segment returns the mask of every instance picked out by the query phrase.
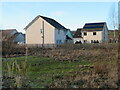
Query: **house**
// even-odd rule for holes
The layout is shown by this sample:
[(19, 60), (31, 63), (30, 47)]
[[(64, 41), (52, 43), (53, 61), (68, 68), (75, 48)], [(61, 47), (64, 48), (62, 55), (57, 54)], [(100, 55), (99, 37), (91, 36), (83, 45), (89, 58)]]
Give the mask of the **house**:
[(101, 22), (97, 23), (86, 23), (81, 31), (82, 33), (83, 42), (86, 43), (103, 43), (108, 41), (108, 30), (106, 22)]
[(67, 42), (68, 42), (68, 36), (70, 41), (70, 37), (72, 41), (72, 37), (69, 36), (71, 35), (67, 33), (71, 33), (70, 30), (67, 29), (62, 25), (56, 21), (54, 19), (38, 15), (38, 16), (34, 18), (36, 19), (34, 19), (24, 28), (26, 31), (26, 35), (25, 40), (26, 38), (26, 44), (43, 44), (41, 45), (46, 44), (63, 44)]
[(79, 43), (83, 43), (83, 40), (81, 30), (83, 29), (79, 28), (78, 28), (73, 37), (74, 43), (75, 44)]
[(19, 44), (24, 44), (25, 42), (25, 35), (20, 32), (19, 31), (18, 33), (16, 29), (7, 29), (5, 30), (0, 30), (0, 31), (2, 34), (2, 41), (6, 41), (13, 42)]
[(76, 31), (71, 31), (72, 35), (73, 37)]
[(66, 43), (71, 44), (73, 43), (73, 36), (69, 28), (66, 33)]
[(8, 29), (4, 30), (0, 30), (0, 31), (2, 34), (2, 41), (5, 41), (9, 39), (7, 38), (9, 38), (15, 34), (16, 32), (17, 34), (17, 30), (15, 29)]
[(15, 42), (18, 44), (25, 44), (25, 34), (21, 33), (22, 32), (18, 32), (14, 34), (10, 39), (11, 41), (12, 39), (14, 43)]

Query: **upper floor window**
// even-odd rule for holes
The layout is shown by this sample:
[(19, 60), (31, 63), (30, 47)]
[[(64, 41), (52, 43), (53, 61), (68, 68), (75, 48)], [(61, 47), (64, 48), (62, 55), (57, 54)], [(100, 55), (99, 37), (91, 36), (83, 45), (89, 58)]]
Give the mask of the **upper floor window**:
[(93, 32), (93, 35), (96, 35), (96, 32)]
[(44, 30), (40, 29), (40, 32), (43, 33), (43, 31)]
[(87, 36), (87, 32), (84, 32), (84, 36)]

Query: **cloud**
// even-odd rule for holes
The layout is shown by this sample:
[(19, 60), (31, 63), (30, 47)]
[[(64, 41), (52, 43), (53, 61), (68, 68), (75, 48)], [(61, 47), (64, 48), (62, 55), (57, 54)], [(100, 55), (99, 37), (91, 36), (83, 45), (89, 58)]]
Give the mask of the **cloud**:
[(53, 14), (51, 15), (58, 16), (63, 16), (65, 13), (62, 11), (56, 11), (51, 13)]

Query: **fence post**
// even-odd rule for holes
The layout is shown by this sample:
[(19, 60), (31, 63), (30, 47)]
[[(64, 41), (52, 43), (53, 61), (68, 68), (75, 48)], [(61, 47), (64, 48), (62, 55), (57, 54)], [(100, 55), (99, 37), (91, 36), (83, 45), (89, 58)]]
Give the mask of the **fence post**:
[(27, 61), (28, 51), (28, 47), (26, 45), (25, 49), (26, 49), (25, 61), (26, 62)]

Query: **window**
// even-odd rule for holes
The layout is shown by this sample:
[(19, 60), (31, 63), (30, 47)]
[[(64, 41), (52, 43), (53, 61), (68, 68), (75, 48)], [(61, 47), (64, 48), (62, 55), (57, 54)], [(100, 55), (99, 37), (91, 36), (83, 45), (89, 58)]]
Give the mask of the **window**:
[(93, 39), (92, 41), (91, 39), (91, 43), (94, 43)]
[(96, 32), (93, 32), (93, 35), (96, 35)]
[(40, 32), (43, 33), (43, 31), (44, 30), (40, 29)]
[(97, 43), (99, 43), (98, 39), (96, 42)]
[(87, 36), (87, 32), (84, 32), (84, 36)]
[(84, 43), (87, 43), (87, 40), (84, 40)]
[(57, 40), (57, 44), (59, 44), (59, 40)]
[(94, 43), (99, 43), (99, 41), (98, 40), (94, 40), (93, 44)]
[(57, 40), (57, 44), (61, 44), (62, 42), (62, 40)]
[(60, 45), (62, 42), (60, 39), (59, 41)]

